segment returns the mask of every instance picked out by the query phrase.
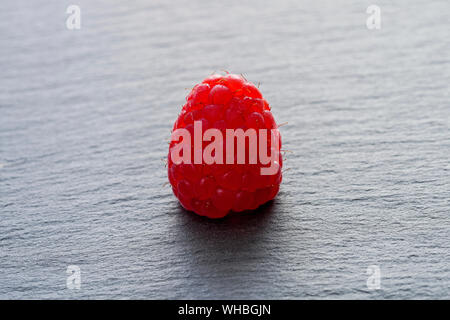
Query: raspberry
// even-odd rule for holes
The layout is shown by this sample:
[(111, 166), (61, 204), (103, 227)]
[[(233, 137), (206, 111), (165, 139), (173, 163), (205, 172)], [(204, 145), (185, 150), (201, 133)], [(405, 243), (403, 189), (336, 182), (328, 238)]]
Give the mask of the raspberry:
[[(262, 96), (258, 88), (241, 76), (233, 74), (219, 75), (215, 74), (205, 79), (194, 87), (186, 98), (186, 102), (173, 127), (173, 133), (185, 128), (190, 135), (189, 145), (179, 153), (181, 157), (190, 156), (192, 163), (175, 161), (170, 154), (185, 140), (172, 138), (169, 149), (168, 164), (168, 176), (173, 192), (185, 209), (210, 218), (222, 218), (232, 211), (237, 212), (252, 210), (271, 200), (277, 195), (282, 178), (282, 159), (280, 154), (281, 142), (277, 126), (268, 103)], [(251, 137), (243, 138), (244, 143), (240, 145), (236, 142), (228, 147), (227, 129), (233, 129), (236, 134), (240, 130), (244, 133), (255, 133), (253, 146)], [(224, 138), (221, 147), (212, 151), (212, 145), (218, 140), (212, 133), (210, 139), (206, 138), (205, 130), (209, 132), (221, 133)], [(209, 162), (204, 159), (199, 163), (195, 161), (196, 155), (204, 155), (209, 150), (215, 162)], [(194, 135), (196, 126), (202, 130), (201, 141), (196, 144)], [(265, 151), (267, 156), (265, 160), (261, 159), (261, 149)], [(272, 168), (271, 174), (263, 174), (263, 169)], [(250, 156), (254, 150), (258, 150), (257, 157)], [(245, 145), (242, 155), (238, 149)], [(260, 131), (267, 131), (266, 136), (262, 135)]]

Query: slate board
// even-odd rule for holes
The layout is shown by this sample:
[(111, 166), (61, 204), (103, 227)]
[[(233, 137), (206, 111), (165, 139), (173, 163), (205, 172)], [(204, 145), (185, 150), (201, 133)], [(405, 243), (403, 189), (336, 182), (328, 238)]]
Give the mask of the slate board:
[[(380, 1), (382, 29), (368, 31), (366, 8), (373, 3), (365, 1), (257, 1), (75, 1), (81, 8), (81, 30), (66, 29), (68, 3), (59, 1), (3, 1), (0, 12), (0, 210), (0, 298), (55, 298), (59, 299), (138, 298), (229, 299), (290, 298), (374, 299), (395, 298), (450, 298), (450, 166), (449, 98), (450, 64), (449, 1)], [(165, 162), (170, 131), (189, 88), (217, 69), (243, 74), (259, 86), (279, 123), (288, 122), (281, 130), (285, 150), (284, 178), (279, 197), (256, 212), (213, 222), (182, 210), (167, 185)], [(66, 287), (68, 265), (81, 267), (81, 289), (72, 291)], [(373, 264), (380, 268), (381, 290), (369, 290), (367, 268)]]

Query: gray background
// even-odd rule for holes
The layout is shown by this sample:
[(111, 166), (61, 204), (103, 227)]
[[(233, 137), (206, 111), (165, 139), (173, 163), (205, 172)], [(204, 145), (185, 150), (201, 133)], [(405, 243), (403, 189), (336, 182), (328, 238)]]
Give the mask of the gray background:
[[(449, 1), (241, 1), (2, 1), (0, 22), (0, 298), (360, 298), (450, 298), (450, 165), (450, 109), (449, 100), (450, 64), (450, 5)], [(170, 131), (189, 88), (214, 71), (223, 69), (242, 74), (260, 86), (278, 122), (289, 122), (281, 128), (286, 153), (284, 180), (278, 198), (253, 214), (231, 216), (221, 221), (208, 220), (182, 210), (168, 187), (165, 164)], [(65, 25), (67, 5), (77, 3), (82, 9), (82, 30), (69, 31)], [(382, 30), (366, 29), (366, 8), (373, 3), (381, 7)], [(66, 289), (67, 265), (80, 265), (82, 276), (81, 290)], [(381, 267), (381, 290), (371, 291), (366, 287), (368, 265)]]

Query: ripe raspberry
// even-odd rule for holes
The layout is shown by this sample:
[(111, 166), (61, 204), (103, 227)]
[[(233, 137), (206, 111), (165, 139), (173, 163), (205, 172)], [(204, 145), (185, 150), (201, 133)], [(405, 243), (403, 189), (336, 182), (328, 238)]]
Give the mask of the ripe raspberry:
[[(257, 87), (240, 76), (232, 74), (224, 75), (213, 75), (203, 80), (201, 84), (196, 85), (186, 98), (186, 102), (174, 125), (173, 130), (183, 128), (189, 131), (191, 135), (191, 159), (194, 159), (194, 154), (197, 149), (194, 148), (194, 121), (201, 121), (202, 133), (211, 128), (219, 129), (222, 133), (224, 138), (223, 150), (223, 164), (207, 164), (203, 160), (201, 164), (187, 163), (174, 163), (171, 157), (171, 151), (181, 140), (172, 140), (169, 147), (168, 168), (168, 177), (175, 195), (185, 209), (210, 218), (222, 218), (231, 211), (238, 212), (255, 209), (273, 198), (277, 195), (282, 178), (281, 170), (282, 160), (280, 153), (281, 141), (277, 127), (268, 103), (262, 96)], [(250, 129), (256, 130), (258, 149), (262, 143), (266, 143), (269, 155), (273, 153), (276, 158), (274, 163), (262, 164), (259, 158), (256, 164), (250, 164), (248, 152), (249, 144), (247, 139), (246, 146), (245, 164), (238, 164), (236, 160), (231, 164), (226, 163), (226, 129), (239, 129), (245, 130)], [(269, 175), (261, 175), (261, 168), (268, 167), (275, 164), (275, 174)], [(260, 129), (268, 129), (266, 141), (261, 141), (258, 134)], [(277, 133), (278, 145), (272, 143), (271, 128)], [(211, 141), (203, 141), (201, 147), (202, 154)], [(235, 143), (234, 158), (237, 159)]]

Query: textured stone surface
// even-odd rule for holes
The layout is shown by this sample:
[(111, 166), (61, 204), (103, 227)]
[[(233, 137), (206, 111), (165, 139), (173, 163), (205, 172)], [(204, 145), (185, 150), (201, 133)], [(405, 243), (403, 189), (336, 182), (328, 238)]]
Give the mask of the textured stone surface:
[[(76, 1), (82, 9), (82, 30), (70, 31), (65, 28), (66, 3), (59, 1), (5, 1), (0, 12), (0, 298), (450, 298), (450, 155), (449, 107), (450, 60), (449, 1), (377, 1), (382, 10), (382, 30), (370, 31), (365, 27), (366, 9), (371, 2), (343, 1), (339, 6), (333, 1), (229, 1), (225, 2), (185, 1)], [(211, 221), (183, 211), (169, 189), (164, 162), (170, 131), (190, 84), (195, 83), (214, 71), (223, 69), (244, 74), (251, 82), (262, 82), (260, 87), (278, 122), (289, 122), (281, 128), (283, 148), (287, 150), (282, 188), (277, 199), (255, 214), (230, 217), (223, 221)], [(66, 266), (79, 265), (82, 273), (81, 290), (66, 290)], [(368, 291), (366, 270), (369, 265), (381, 266), (381, 291)]]

